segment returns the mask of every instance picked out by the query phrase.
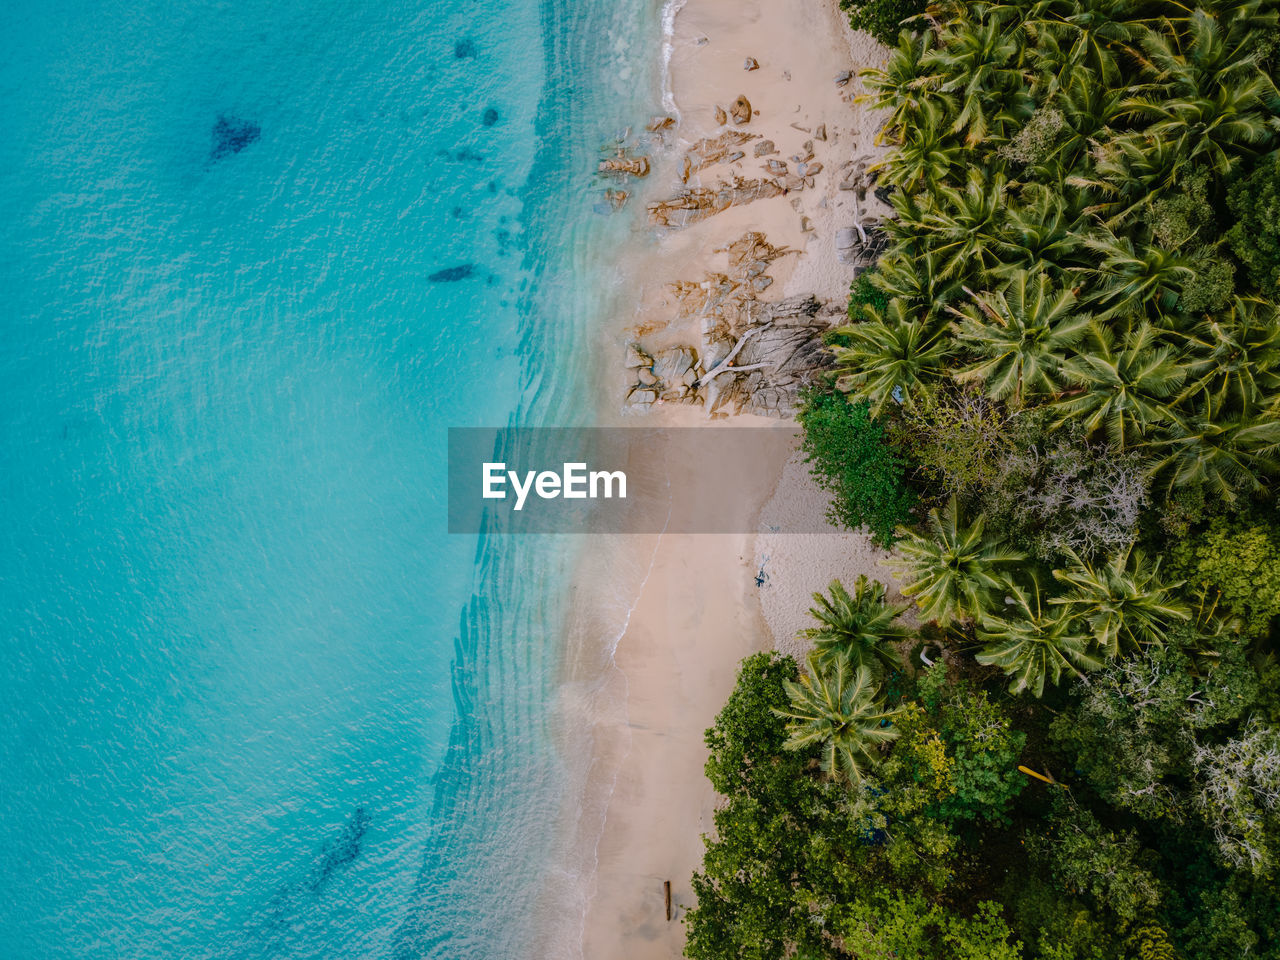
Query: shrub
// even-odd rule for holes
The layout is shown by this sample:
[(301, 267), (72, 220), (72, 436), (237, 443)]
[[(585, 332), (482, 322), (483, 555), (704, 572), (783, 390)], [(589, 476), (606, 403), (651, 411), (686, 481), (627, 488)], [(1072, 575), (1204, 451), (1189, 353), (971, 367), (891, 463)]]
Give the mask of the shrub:
[(1252, 520), (1217, 517), (1200, 533), (1173, 545), (1170, 554), (1169, 574), (1174, 577), (1185, 579), (1190, 589), (1204, 592), (1208, 601), (1219, 600), (1244, 620), (1245, 631), (1255, 635), (1266, 632), (1271, 618), (1280, 613), (1280, 535), (1272, 524)]
[(954, 496), (969, 497), (987, 488), (1001, 476), (1002, 464), (1011, 451), (1009, 418), (998, 404), (975, 390), (922, 397), (913, 410), (905, 415), (901, 431), (905, 445), (929, 484), (939, 488), (942, 501)]
[(869, 306), (878, 311), (884, 311), (888, 305), (888, 296), (876, 287), (872, 281), (872, 277), (875, 272), (875, 268), (861, 272), (852, 282), (847, 310), (849, 318), (852, 322), (859, 322), (867, 318), (862, 308)]
[(1038, 163), (1047, 157), (1066, 123), (1064, 116), (1058, 109), (1047, 107), (1037, 110), (1027, 122), (1011, 140), (997, 151), (999, 155), (1013, 163), (1024, 165)]
[(850, 24), (856, 30), (863, 30), (890, 47), (897, 43), (902, 21), (924, 12), (927, 6), (926, 0), (841, 0), (841, 7), (850, 11)]
[(1270, 876), (1280, 847), (1280, 731), (1253, 720), (1241, 734), (1220, 745), (1197, 746), (1194, 760), (1201, 783), (1197, 803), (1210, 827), (1223, 860), (1235, 869), (1247, 869), (1261, 877)]
[(1149, 500), (1145, 464), (1134, 453), (1121, 453), (1104, 444), (1089, 444), (1078, 435), (1068, 435), (1049, 445), (1031, 429), (1023, 440), (1015, 429), (1000, 466), (1000, 477), (990, 485), (982, 503), (995, 529), (1006, 530), (1017, 544), (1042, 559), (1053, 560), (1075, 553), (1089, 558), (1118, 552), (1133, 544), (1142, 512)]
[(1010, 718), (1004, 710), (989, 700), (985, 692), (973, 690), (959, 682), (940, 706), (937, 717), (938, 729), (954, 761), (950, 774), (955, 789), (938, 804), (939, 815), (947, 819), (1007, 822), (1009, 806), (1026, 785), (1026, 780), (1016, 769), (1027, 735), (1013, 730)]
[(1011, 935), (997, 904), (986, 900), (978, 903), (976, 916), (967, 918), (927, 901), (918, 894), (880, 893), (870, 900), (856, 902), (843, 909), (835, 927), (849, 956), (870, 958), (909, 957), (918, 960), (1020, 960), (1022, 943), (1010, 943)]
[(792, 658), (769, 653), (756, 653), (742, 662), (735, 688), (716, 719), (715, 726), (706, 731), (705, 738), (710, 754), (705, 767), (706, 775), (718, 793), (726, 796), (767, 788), (767, 781), (775, 775), (791, 778), (807, 759), (782, 750), (788, 736), (784, 722), (775, 715), (774, 710), (788, 707), (790, 702), (784, 686), (785, 681), (796, 681), (799, 675), (798, 666)]
[(1268, 160), (1261, 163), (1252, 173), (1233, 184), (1228, 192), (1228, 205), (1237, 220), (1227, 234), (1227, 239), (1234, 253), (1245, 266), (1253, 282), (1268, 296), (1280, 296), (1280, 160)]
[(1026, 845), (1033, 859), (1048, 865), (1057, 883), (1067, 889), (1090, 895), (1097, 907), (1110, 913), (1118, 920), (1121, 930), (1151, 915), (1161, 902), (1163, 888), (1151, 868), (1156, 857), (1143, 846), (1134, 830), (1113, 831), (1105, 827), (1090, 811), (1060, 801), (1053, 818), (1053, 827), (1046, 836), (1028, 836)]
[(798, 418), (804, 430), (802, 449), (818, 484), (834, 495), (828, 516), (833, 523), (851, 529), (866, 526), (877, 544), (886, 548), (894, 543), (894, 529), (907, 521), (916, 498), (914, 493), (905, 483), (906, 461), (887, 440), (884, 427), (870, 415), (869, 403), (864, 402), (850, 403), (843, 395), (811, 391), (804, 398)]

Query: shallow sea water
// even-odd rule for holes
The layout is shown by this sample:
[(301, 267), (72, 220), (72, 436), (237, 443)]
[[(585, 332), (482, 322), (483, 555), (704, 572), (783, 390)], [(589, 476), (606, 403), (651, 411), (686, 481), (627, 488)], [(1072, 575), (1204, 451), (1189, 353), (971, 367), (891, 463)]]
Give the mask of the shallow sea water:
[(265, 3), (15, 0), (0, 14), (0, 290), (0, 945), (3, 958), (522, 957), (536, 940), (538, 887), (557, 857), (547, 825), (569, 798), (550, 724), (572, 540), (512, 540), (445, 534), (445, 443), (447, 426), (590, 424), (582, 350), (607, 298), (606, 251), (628, 228), (595, 212), (599, 186), (590, 176), (602, 141), (645, 111), (659, 11), (647, 1)]

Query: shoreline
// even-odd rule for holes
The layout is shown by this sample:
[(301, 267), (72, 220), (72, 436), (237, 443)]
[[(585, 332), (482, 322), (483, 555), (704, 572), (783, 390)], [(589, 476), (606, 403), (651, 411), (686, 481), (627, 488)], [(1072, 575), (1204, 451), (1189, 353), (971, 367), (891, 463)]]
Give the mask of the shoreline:
[[(769, 625), (779, 619), (756, 584), (760, 536), (745, 534), (626, 536), (588, 544), (581, 559), (583, 571), (608, 569), (607, 577), (580, 577), (568, 639), (560, 713), (565, 745), (591, 743), (581, 794), (558, 826), (567, 851), (564, 897), (543, 899), (581, 932), (566, 954), (596, 960), (680, 957), (684, 946), (683, 912), (692, 904), (691, 877), (702, 861), (702, 835), (710, 831), (717, 797), (702, 773), (707, 752), (702, 737), (734, 685), (738, 663), (751, 653), (777, 645)], [(624, 410), (618, 367), (625, 345), (646, 330), (658, 347), (697, 338), (696, 318), (674, 317), (668, 282), (696, 278), (721, 267), (725, 246), (751, 229), (792, 252), (771, 265), (774, 284), (762, 301), (812, 293), (842, 316), (854, 268), (838, 261), (834, 238), (857, 202), (838, 182), (854, 156), (873, 154), (874, 120), (864, 108), (850, 102), (858, 84), (836, 85), (834, 76), (882, 62), (887, 53), (873, 39), (852, 32), (834, 0), (807, 0), (798, 10), (716, 0), (669, 0), (662, 10), (661, 56), (666, 67), (659, 91), (668, 114), (679, 119), (665, 149), (652, 153), (653, 175), (634, 186), (635, 248), (648, 252), (621, 259), (619, 286), (632, 294), (635, 311), (601, 334), (598, 382), (606, 395), (602, 425), (697, 425), (711, 422), (701, 406), (670, 404), (638, 413)], [(797, 150), (820, 123), (828, 137), (816, 152), (829, 170), (805, 191), (735, 206), (684, 229), (657, 231), (643, 222), (642, 200), (656, 199), (680, 179), (677, 164), (692, 144), (717, 132), (715, 109), (744, 93), (759, 112), (743, 129), (776, 142), (782, 156)], [(750, 501), (755, 517), (802, 492), (802, 502), (825, 511), (825, 501), (804, 470), (786, 471), (787, 456), (775, 456), (732, 494)], [(732, 175), (753, 176), (760, 159), (749, 156), (737, 164), (716, 166), (688, 179), (691, 187)], [(767, 598), (772, 607), (808, 609), (810, 591), (776, 590)], [(742, 413), (718, 425), (747, 427), (778, 422)], [(773, 584), (789, 562), (774, 544)], [(672, 918), (666, 918), (663, 882), (671, 883)], [(744, 70), (747, 57), (758, 60), (759, 70)]]

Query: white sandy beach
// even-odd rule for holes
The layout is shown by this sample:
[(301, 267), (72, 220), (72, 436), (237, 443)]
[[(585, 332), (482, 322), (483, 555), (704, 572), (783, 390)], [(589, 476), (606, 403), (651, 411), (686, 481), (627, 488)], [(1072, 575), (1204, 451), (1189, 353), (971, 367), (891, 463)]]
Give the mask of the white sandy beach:
[[(634, 537), (599, 549), (620, 551), (638, 592), (607, 663), (579, 651), (579, 679), (570, 690), (590, 690), (568, 715), (592, 717), (594, 746), (587, 800), (576, 825), (583, 870), (595, 872), (587, 888), (581, 955), (589, 960), (681, 957), (685, 935), (681, 918), (693, 901), (690, 878), (701, 862), (702, 835), (710, 830), (716, 797), (702, 774), (707, 752), (702, 738), (732, 688), (740, 659), (775, 644), (787, 650), (810, 605), (810, 594), (834, 577), (852, 579), (862, 572), (888, 582), (879, 552), (861, 534), (789, 535), (766, 533)], [(854, 195), (838, 190), (838, 170), (851, 159), (876, 155), (876, 117), (852, 101), (859, 84), (836, 85), (835, 75), (884, 62), (884, 50), (868, 37), (851, 32), (833, 0), (804, 0), (788, 4), (688, 0), (674, 19), (669, 87), (680, 118), (675, 149), (655, 160), (654, 195), (672, 184), (677, 160), (689, 143), (718, 132), (714, 110), (744, 93), (757, 112), (747, 129), (774, 141), (784, 157), (796, 152), (822, 123), (829, 138), (814, 147), (827, 172), (809, 190), (734, 207), (684, 230), (664, 233), (653, 256), (623, 269), (628, 290), (636, 291), (641, 308), (618, 324), (617, 348), (638, 328), (657, 339), (690, 339), (667, 305), (667, 281), (698, 277), (718, 262), (716, 250), (751, 229), (799, 252), (774, 264), (776, 298), (806, 292), (842, 307), (853, 271), (836, 260), (834, 231), (871, 211), (853, 209)], [(824, 512), (826, 500), (801, 466), (777, 450), (759, 472), (728, 493), (761, 509), (763, 530), (786, 511)], [(680, 406), (642, 415), (670, 425), (707, 423), (701, 409)], [(759, 160), (749, 156), (733, 165), (732, 173), (758, 176)], [(731, 172), (721, 165), (702, 172), (709, 184)], [(663, 881), (671, 882), (673, 916), (666, 918)], [(603, 679), (587, 685), (585, 677), (592, 663)], [(733, 425), (774, 424), (740, 416)], [(755, 579), (763, 561), (768, 578), (761, 589)], [(743, 70), (748, 56), (759, 61), (759, 70)]]

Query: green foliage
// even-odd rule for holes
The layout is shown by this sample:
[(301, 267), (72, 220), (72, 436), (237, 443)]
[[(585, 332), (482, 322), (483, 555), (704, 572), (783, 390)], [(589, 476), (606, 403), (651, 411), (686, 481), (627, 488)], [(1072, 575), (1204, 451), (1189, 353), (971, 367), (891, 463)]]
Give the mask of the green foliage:
[(772, 712), (790, 705), (784, 684), (798, 680), (799, 670), (793, 658), (758, 652), (742, 662), (734, 690), (705, 737), (710, 753), (706, 766), (706, 775), (717, 792), (726, 796), (756, 792), (773, 793), (775, 784), (790, 782), (806, 761), (803, 756), (782, 753), (787, 737), (784, 723)]
[(1190, 609), (1173, 588), (1179, 584), (1169, 583), (1160, 573), (1160, 559), (1149, 559), (1143, 550), (1130, 548), (1117, 553), (1103, 563), (1093, 563), (1074, 556), (1068, 565), (1052, 572), (1064, 589), (1052, 602), (1063, 606), (1069, 616), (1085, 624), (1101, 651), (1112, 658), (1126, 651), (1164, 643), (1170, 625), (1190, 619)]
[(819, 485), (834, 494), (829, 516), (833, 523), (852, 529), (866, 525), (877, 543), (886, 546), (893, 544), (896, 528), (908, 520), (916, 496), (905, 483), (905, 460), (888, 441), (884, 427), (872, 417), (867, 403), (850, 403), (841, 395), (814, 391), (807, 394), (797, 418), (804, 429), (802, 449)]
[(1203, 531), (1173, 545), (1170, 550), (1170, 570), (1187, 580), (1189, 586), (1212, 602), (1220, 601), (1226, 608), (1242, 617), (1246, 631), (1254, 635), (1266, 632), (1273, 617), (1280, 613), (1280, 532), (1273, 523), (1239, 518), (1215, 517)]
[[(851, 1), (855, 21), (896, 44), (883, 68), (862, 73), (891, 151), (874, 171), (893, 190), (884, 256), (851, 287), (849, 324), (830, 334), (837, 394), (810, 394), (801, 415), (810, 467), (834, 497), (833, 519), (891, 542), (930, 648), (950, 667), (911, 672), (875, 655), (904, 628), (870, 583), (817, 598), (814, 641), (833, 650), (801, 680), (794, 663), (767, 657), (745, 672), (715, 730), (708, 773), (724, 793), (688, 920), (691, 958), (1025, 957), (1036, 960), (1280, 960), (1280, 672), (1270, 628), (1280, 609), (1280, 524), (1253, 509), (1276, 502), (1280, 457), (1280, 99), (1275, 82), (1280, 8), (1274, 1), (1186, 6), (1166, 0), (935, 4), (900, 33), (898, 21), (924, 4)], [(1058, 775), (1062, 785), (1037, 783), (1017, 772), (1018, 762)], [(878, 673), (904, 698), (890, 711), (879, 702)], [(908, 475), (930, 513), (916, 518)]]
[(869, 401), (873, 415), (879, 416), (900, 407), (910, 410), (945, 374), (945, 364), (951, 341), (942, 325), (912, 316), (913, 310), (902, 298), (894, 298), (883, 311), (864, 305), (865, 321), (840, 327), (835, 333), (841, 342), (832, 346), (837, 376), (836, 387), (856, 400)]
[[(1260, 681), (1243, 644), (1228, 636), (1208, 640), (1187, 625), (1172, 629), (1167, 645), (1147, 648), (1135, 658), (1113, 662), (1080, 685), (1078, 702), (1068, 711), (1055, 718), (1050, 728), (1052, 738), (1073, 757), (1073, 765), (1109, 804), (1151, 820), (1186, 821), (1193, 814), (1185, 784), (1200, 733), (1240, 719), (1258, 697)], [(1205, 659), (1197, 656), (1215, 641), (1219, 652)], [(1207, 669), (1197, 667), (1197, 658), (1206, 660)]]
[(1014, 164), (1027, 165), (1039, 163), (1047, 159), (1067, 123), (1061, 111), (1053, 107), (1045, 107), (1037, 110), (1011, 140), (998, 149), (999, 155)]
[(851, 322), (857, 322), (865, 319), (863, 308), (869, 306), (878, 311), (883, 311), (888, 305), (889, 298), (872, 282), (877, 270), (873, 268), (860, 273), (851, 283), (848, 307), (848, 315)]
[(1058, 806), (1050, 832), (1045, 837), (1028, 837), (1028, 848), (1034, 860), (1045, 863), (1057, 882), (1067, 888), (1089, 896), (1097, 907), (1116, 918), (1122, 929), (1152, 915), (1162, 899), (1162, 886), (1152, 869), (1157, 857), (1142, 846), (1135, 832), (1106, 829), (1087, 809), (1063, 803)]
[(1211, 829), (1220, 854), (1225, 862), (1234, 868), (1248, 871), (1259, 877), (1269, 878), (1280, 859), (1280, 729), (1251, 719), (1244, 729), (1223, 743), (1197, 746), (1194, 760), (1200, 783), (1196, 803)]
[(892, 45), (897, 42), (903, 20), (923, 13), (927, 5), (926, 0), (841, 0), (841, 7), (850, 11), (850, 23), (853, 29), (867, 32), (886, 45)]
[(1085, 903), (1075, 896), (1033, 874), (1029, 876), (1019, 876), (1008, 881), (1002, 891), (1003, 899), (1009, 904), (1015, 932), (1029, 945), (1028, 955), (1046, 960), (1115, 960), (1119, 953), (1111, 932)]
[(895, 960), (900, 957), (915, 960), (1021, 960), (1021, 942), (1011, 942), (1011, 934), (996, 903), (981, 901), (973, 918), (953, 914), (917, 895), (879, 893), (870, 899), (856, 902), (840, 910), (832, 922), (849, 955), (867, 960)]
[(1078, 677), (1101, 666), (1102, 660), (1092, 649), (1094, 638), (1082, 621), (1058, 605), (1047, 604), (1038, 578), (1032, 576), (1026, 589), (1019, 584), (1010, 584), (1011, 595), (1006, 598), (1006, 609), (998, 613), (985, 613), (978, 626), (977, 637), (985, 646), (976, 656), (978, 663), (1000, 667), (1011, 679), (1010, 690), (1014, 694), (1028, 691), (1037, 697), (1043, 696), (1046, 684), (1057, 685), (1065, 675)]
[(1263, 293), (1272, 298), (1280, 297), (1280, 158), (1269, 157), (1261, 162), (1251, 173), (1232, 184), (1228, 194), (1228, 206), (1236, 221), (1227, 234), (1227, 239), (1236, 257), (1245, 265), (1250, 277)]
[(968, 522), (954, 497), (944, 510), (930, 510), (926, 532), (905, 531), (899, 558), (892, 562), (904, 578), (903, 595), (914, 598), (923, 618), (946, 626), (956, 621), (975, 620), (991, 610), (1008, 583), (1008, 572), (1025, 557), (986, 532), (984, 516)]
[[(785, 752), (786, 724), (772, 711), (790, 703), (784, 686), (800, 675), (793, 659), (760, 652), (743, 662), (735, 689), (706, 737), (711, 753), (706, 769), (709, 779), (727, 799), (714, 813), (715, 835), (707, 838), (703, 869), (692, 878), (698, 904), (686, 918), (688, 933), (686, 956), (703, 960), (745, 957), (774, 960), (789, 956), (793, 943), (817, 949), (823, 940), (806, 920), (794, 890), (796, 879), (812, 869), (812, 862), (843, 846), (858, 849), (856, 826), (841, 812), (840, 797), (830, 786), (805, 774), (814, 752)], [(819, 825), (827, 831), (828, 845), (818, 848), (809, 843), (808, 834)]]
[(955, 789), (939, 801), (938, 814), (946, 819), (983, 821), (991, 823), (1007, 822), (1009, 807), (1026, 785), (1026, 780), (1016, 769), (1026, 738), (1025, 734), (1014, 730), (1009, 715), (989, 699), (985, 692), (972, 690), (967, 684), (956, 683), (936, 712), (937, 728), (954, 762), (950, 777)]
[(1182, 176), (1179, 191), (1162, 196), (1151, 204), (1147, 220), (1153, 236), (1163, 247), (1173, 250), (1187, 250), (1192, 274), (1185, 280), (1178, 304), (1179, 308), (1189, 313), (1220, 310), (1230, 301), (1235, 289), (1235, 266), (1231, 261), (1220, 256), (1214, 242), (1217, 236), (1214, 211), (1208, 196), (1209, 170), (1201, 168)]
[(940, 391), (923, 397), (903, 418), (897, 433), (923, 477), (946, 498), (954, 496), (966, 498), (982, 494), (1000, 478), (1011, 449), (1010, 417), (1001, 406), (991, 401), (978, 391)]

